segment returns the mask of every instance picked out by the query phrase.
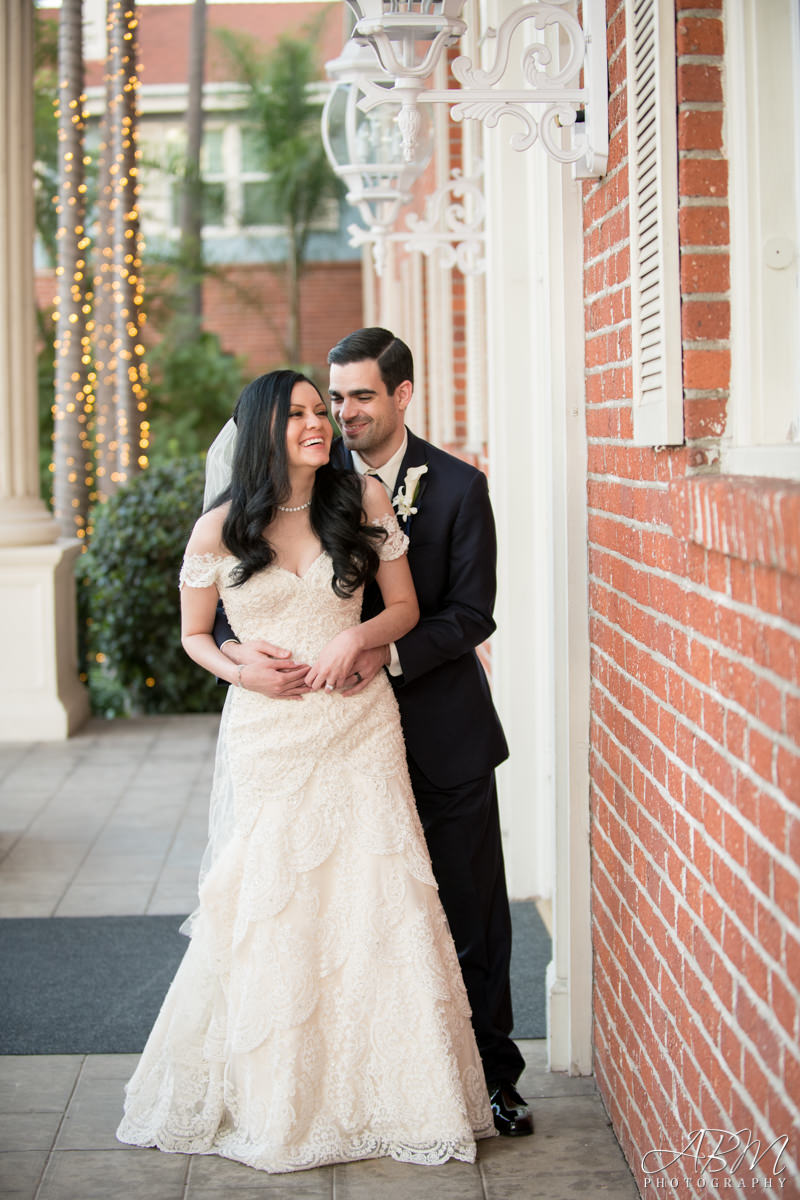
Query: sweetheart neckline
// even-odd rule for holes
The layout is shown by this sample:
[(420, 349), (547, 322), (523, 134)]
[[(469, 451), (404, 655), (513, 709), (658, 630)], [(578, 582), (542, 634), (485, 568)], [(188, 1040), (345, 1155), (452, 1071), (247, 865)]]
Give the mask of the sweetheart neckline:
[[(323, 548), (311, 562), (302, 575), (292, 570), (274, 562), (270, 564), (264, 570), (268, 571), (272, 570), (279, 571), (301, 581), (305, 580), (317, 563), (328, 554)], [(232, 560), (238, 562), (240, 561), (236, 555), (232, 554), (217, 555), (212, 552), (198, 556), (196, 557), (217, 559), (219, 561), (223, 561)]]
[(276, 563), (272, 563), (268, 569), (274, 569), (283, 573), (291, 576), (299, 581), (304, 581), (313, 569), (319, 560), (323, 558), (326, 554), (326, 550), (321, 550), (317, 556), (311, 562), (302, 575), (288, 568), (282, 566)]

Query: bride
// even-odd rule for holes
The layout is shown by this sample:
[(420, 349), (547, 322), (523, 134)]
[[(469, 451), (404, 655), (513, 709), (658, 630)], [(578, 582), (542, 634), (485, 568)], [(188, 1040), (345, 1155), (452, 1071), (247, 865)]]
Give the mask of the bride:
[[(494, 1134), (493, 1123), (456, 953), (438, 895), (409, 783), (397, 706), (384, 672), (355, 697), (344, 694), (358, 651), (394, 641), (417, 623), (418, 608), (405, 555), (406, 542), (381, 484), (329, 465), (332, 434), (324, 402), (311, 381), (284, 369), (258, 378), (244, 389), (235, 409), (236, 435), (231, 486), (194, 527), (181, 571), (182, 643), (195, 662), (232, 684), (221, 719), (210, 811), (209, 845), (201, 867), (199, 905), (187, 924), (192, 938), (126, 1092), (125, 1111), (116, 1136), (125, 1143), (183, 1153), (217, 1153), (272, 1173), (380, 1156), (421, 1164), (475, 1159), (475, 1139)], [(211, 633), (219, 597), (240, 640), (264, 639), (291, 649), (294, 662), (312, 664), (291, 701), (248, 691), (248, 666), (235, 667), (216, 646)], [(374, 574), (385, 602), (384, 612), (361, 624), (361, 591)]]

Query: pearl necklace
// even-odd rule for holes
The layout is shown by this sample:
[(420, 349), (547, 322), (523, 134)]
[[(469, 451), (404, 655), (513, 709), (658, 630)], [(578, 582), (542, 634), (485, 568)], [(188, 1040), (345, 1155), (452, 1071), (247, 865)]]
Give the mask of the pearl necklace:
[(311, 502), (311, 498), (305, 503), (298, 506), (283, 506), (279, 504), (276, 506), (281, 512), (291, 513), (298, 512), (310, 508)]

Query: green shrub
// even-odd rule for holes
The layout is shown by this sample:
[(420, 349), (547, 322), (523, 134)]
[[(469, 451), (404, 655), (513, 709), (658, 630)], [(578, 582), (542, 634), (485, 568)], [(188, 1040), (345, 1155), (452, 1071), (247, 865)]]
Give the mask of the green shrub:
[(181, 646), (178, 577), (183, 552), (194, 523), (202, 509), (204, 472), (202, 456), (154, 465), (92, 511), (94, 529), (90, 546), (79, 562), (79, 608), (85, 620), (85, 657), (87, 681), (94, 712), (107, 717), (144, 714), (219, 711), (228, 690), (188, 658)]
[(178, 338), (174, 324), (158, 344), (149, 351), (147, 359), (150, 376), (148, 404), (151, 433), (150, 462), (155, 464), (204, 452), (230, 416), (245, 382), (243, 361), (222, 349), (218, 335), (205, 331), (187, 342)]

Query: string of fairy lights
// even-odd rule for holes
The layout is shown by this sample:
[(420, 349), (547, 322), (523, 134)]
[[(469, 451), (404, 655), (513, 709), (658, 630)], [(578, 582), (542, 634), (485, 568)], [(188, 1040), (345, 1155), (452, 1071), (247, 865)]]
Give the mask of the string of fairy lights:
[(110, 0), (107, 14), (106, 101), (100, 150), (101, 161), (97, 227), (92, 267), (89, 258), (93, 243), (86, 229), (84, 169), (91, 159), (83, 152), (86, 124), (85, 95), (75, 98), (70, 89), (82, 64), (61, 71), (57, 105), (61, 166), (56, 210), (59, 218), (58, 295), (54, 312), (56, 364), (54, 405), (54, 509), (65, 530), (85, 540), (91, 536), (90, 505), (109, 496), (134, 474), (148, 466), (150, 427), (146, 417), (148, 377), (142, 333), (146, 319), (142, 270), (143, 243), (139, 226), (139, 186), (137, 130), (138, 69), (136, 62), (136, 11), (128, 0)]
[(91, 440), (91, 418), (94, 399), (90, 377), (91, 349), (87, 324), (91, 306), (91, 292), (86, 289), (86, 252), (90, 244), (85, 231), (86, 188), (84, 167), (88, 165), (83, 150), (86, 120), (85, 95), (74, 96), (75, 80), (82, 82), (82, 59), (79, 39), (75, 35), (75, 25), (63, 20), (59, 28), (59, 87), (55, 107), (58, 126), (59, 158), (59, 193), (56, 199), (58, 259), (56, 269), (58, 286), (53, 316), (56, 327), (55, 349), (53, 474), (54, 511), (64, 533), (85, 537), (89, 494), (94, 482)]

